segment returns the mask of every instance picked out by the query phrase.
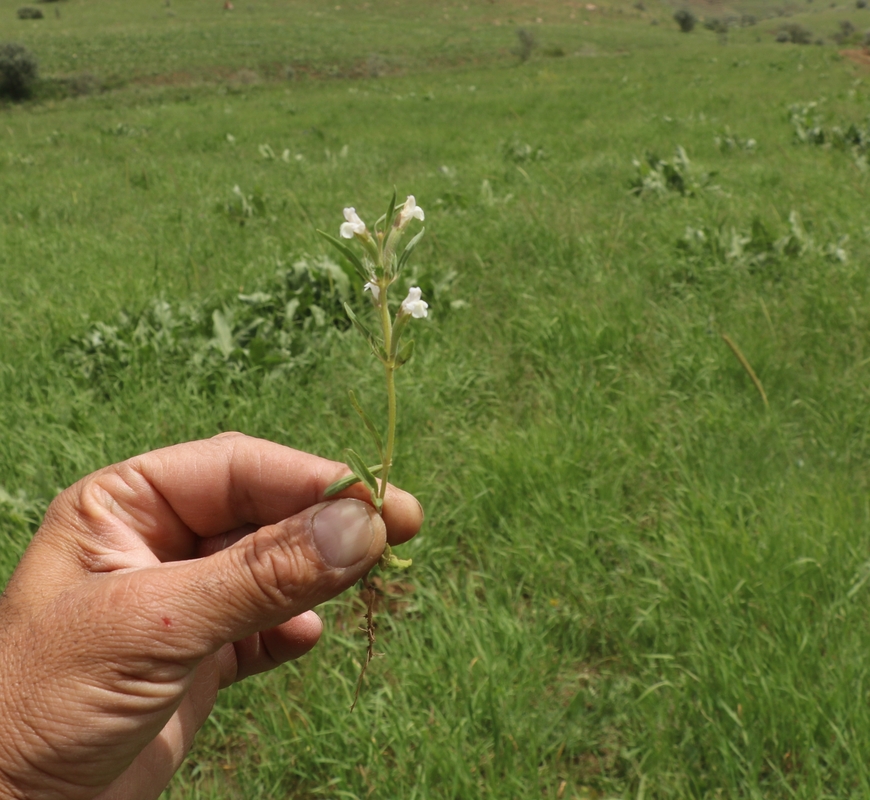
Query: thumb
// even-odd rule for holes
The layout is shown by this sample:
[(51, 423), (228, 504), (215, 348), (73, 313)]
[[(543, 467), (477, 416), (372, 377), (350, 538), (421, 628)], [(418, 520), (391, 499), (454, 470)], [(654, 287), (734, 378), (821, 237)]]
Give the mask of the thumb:
[(379, 560), (387, 540), (384, 522), (371, 506), (359, 500), (344, 499), (318, 505), (280, 523), (260, 528), (224, 550), (197, 560), (161, 565), (163, 592), (148, 592), (155, 599), (149, 603), (152, 620), (163, 628), (161, 639), (175, 650), (187, 651), (191, 657), (198, 658), (218, 650), (221, 646), (280, 624), (341, 593), (366, 574)]

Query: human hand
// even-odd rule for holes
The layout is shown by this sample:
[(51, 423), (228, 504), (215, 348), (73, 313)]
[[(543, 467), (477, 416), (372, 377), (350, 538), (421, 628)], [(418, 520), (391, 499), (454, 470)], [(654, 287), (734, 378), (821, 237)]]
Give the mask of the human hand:
[[(322, 624), (312, 608), (344, 591), (376, 564), (387, 540), (394, 545), (413, 537), (423, 521), (420, 506), (410, 495), (390, 486), (381, 517), (360, 498), (321, 503), (325, 487), (348, 471), (344, 465), (241, 434), (226, 435), (158, 450), (96, 472), (58, 495), (0, 599), (0, 798), (36, 800), (144, 800), (160, 796), (213, 707), (218, 689), (304, 654), (318, 641)], [(359, 484), (343, 493), (345, 498), (367, 497)]]

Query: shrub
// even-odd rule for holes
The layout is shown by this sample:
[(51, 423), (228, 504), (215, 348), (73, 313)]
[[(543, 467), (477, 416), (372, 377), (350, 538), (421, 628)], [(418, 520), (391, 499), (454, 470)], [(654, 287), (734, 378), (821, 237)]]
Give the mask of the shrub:
[(0, 97), (8, 97), (14, 99), (21, 99), (30, 95), (38, 73), (38, 63), (34, 55), (22, 45), (15, 43), (2, 43), (0, 47)]
[(687, 9), (680, 9), (675, 12), (673, 17), (679, 26), (681, 32), (690, 33), (694, 28), (697, 20), (693, 13)]
[(867, 4), (867, 0), (856, 0), (856, 6), (858, 9), (862, 9), (866, 8)]
[(803, 45), (810, 44), (812, 40), (812, 33), (801, 25), (796, 23), (790, 23), (782, 27), (776, 38), (777, 42), (789, 42)]
[(854, 26), (849, 20), (844, 20), (840, 22), (840, 30), (833, 35), (832, 38), (837, 44), (844, 44), (850, 41), (855, 35), (856, 31)]
[(720, 34), (727, 34), (728, 30), (728, 25), (726, 21), (718, 18), (712, 18), (704, 21), (703, 26), (707, 29)]
[(40, 9), (28, 6), (18, 8), (17, 13), (18, 19), (40, 19), (44, 18), (43, 12)]

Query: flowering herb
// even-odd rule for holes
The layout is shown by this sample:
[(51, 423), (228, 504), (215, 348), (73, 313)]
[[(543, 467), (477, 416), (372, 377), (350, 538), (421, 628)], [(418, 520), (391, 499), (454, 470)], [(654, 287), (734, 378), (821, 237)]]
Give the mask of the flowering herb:
[[(413, 340), (401, 342), (410, 319), (422, 319), (428, 316), (428, 304), (423, 300), (421, 288), (412, 287), (394, 313), (390, 308), (390, 290), (425, 232), (423, 228), (400, 250), (399, 246), (411, 221), (424, 219), (424, 213), (412, 194), (399, 206), (394, 192), (386, 213), (369, 229), (353, 207), (344, 208), (344, 221), (340, 227), (340, 239), (319, 231), (354, 267), (363, 283), (364, 292), (369, 293), (379, 321), (380, 333), (374, 333), (360, 320), (348, 304), (344, 304), (345, 310), (354, 326), (368, 342), (373, 354), (383, 366), (386, 382), (387, 406), (387, 430), (384, 438), (351, 390), (350, 400), (371, 438), (378, 455), (378, 463), (371, 465), (352, 449), (345, 450), (345, 460), (352, 474), (332, 484), (326, 491), (325, 496), (332, 496), (361, 481), (370, 492), (373, 505), (380, 513), (382, 509), (394, 452), (397, 411), (395, 372), (411, 358), (414, 348)], [(357, 688), (355, 704), (366, 668), (374, 654), (373, 589), (365, 578), (364, 583), (369, 595), (365, 629), (369, 640), (367, 655)], [(380, 561), (380, 567), (408, 568), (412, 561), (397, 558), (387, 544)], [(361, 247), (361, 256), (349, 246), (351, 242)]]

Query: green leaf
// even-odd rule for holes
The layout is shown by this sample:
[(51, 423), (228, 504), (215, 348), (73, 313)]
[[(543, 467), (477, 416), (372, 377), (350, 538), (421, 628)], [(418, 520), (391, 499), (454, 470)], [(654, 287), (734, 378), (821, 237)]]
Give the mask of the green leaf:
[(318, 230), (317, 232), (333, 245), (354, 267), (360, 277), (364, 282), (368, 282), (370, 277), (362, 262), (354, 252), (342, 242), (324, 231)]
[(410, 240), (402, 253), (399, 259), (396, 270), (396, 274), (399, 273), (407, 261), (409, 257), (425, 233), (425, 228), (424, 228)]
[(328, 498), (342, 491), (359, 482), (360, 482), (360, 478), (353, 474), (351, 474), (330, 484), (324, 492), (324, 498)]
[(401, 348), (396, 358), (396, 366), (398, 367), (408, 362), (413, 355), (415, 348), (415, 344), (414, 340), (408, 340)]
[(360, 455), (351, 449), (345, 450), (345, 462), (352, 472), (359, 477), (362, 482), (370, 490), (372, 501), (379, 512), (382, 505), (382, 501), (378, 494), (378, 488), (377, 481), (371, 471), (365, 463)]
[(386, 214), (384, 218), (385, 222), (384, 231), (389, 231), (393, 223), (394, 215), (395, 217), (397, 194), (396, 189), (394, 188), (391, 200)]
[(300, 302), (298, 298), (294, 298), (287, 302), (285, 307), (284, 320), (283, 326), (285, 330), (291, 329), (293, 320), (300, 305)]
[(363, 409), (357, 399), (353, 390), (349, 390), (348, 394), (352, 405), (364, 423), (367, 429), (371, 435), (382, 461), (383, 461), (383, 446), (381, 437), (376, 427), (370, 418)]
[(369, 343), (373, 353), (383, 361), (387, 358), (383, 348), (378, 342), (373, 335), (359, 320), (349, 305), (345, 301), (344, 306), (347, 316), (355, 327), (359, 330)]
[(388, 568), (403, 570), (410, 568), (412, 564), (412, 559), (400, 559), (392, 553), (392, 549), (390, 545), (386, 545), (383, 553), (379, 561), (379, 566), (383, 569), (390, 569)]
[(229, 358), (234, 349), (234, 345), (232, 333), (230, 326), (225, 316), (221, 310), (215, 309), (212, 316), (215, 340), (219, 349), (225, 358)]
[[(324, 492), (324, 498), (328, 498), (343, 491), (351, 486), (361, 482), (361, 478), (355, 474), (351, 474), (340, 479), (330, 484)], [(379, 474), (382, 470), (382, 465), (369, 467), (370, 472), (375, 475)]]

